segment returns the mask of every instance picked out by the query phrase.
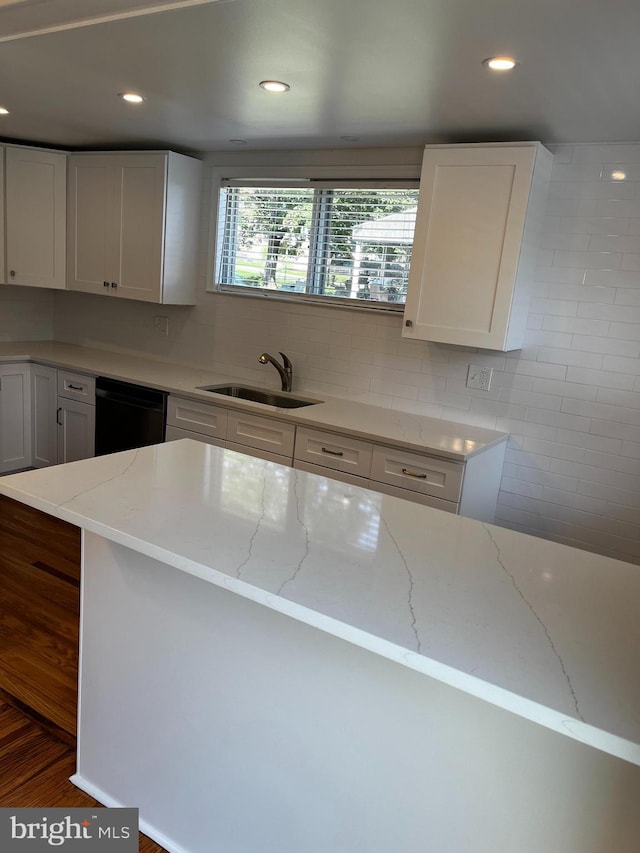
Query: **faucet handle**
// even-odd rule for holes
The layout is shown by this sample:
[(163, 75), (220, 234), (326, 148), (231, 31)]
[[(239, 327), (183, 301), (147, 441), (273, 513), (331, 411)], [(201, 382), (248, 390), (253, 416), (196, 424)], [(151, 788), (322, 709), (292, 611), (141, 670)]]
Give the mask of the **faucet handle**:
[(292, 371), (293, 367), (292, 363), (285, 353), (278, 351), (281, 356), (283, 360), (283, 364), (285, 368), (285, 370)]

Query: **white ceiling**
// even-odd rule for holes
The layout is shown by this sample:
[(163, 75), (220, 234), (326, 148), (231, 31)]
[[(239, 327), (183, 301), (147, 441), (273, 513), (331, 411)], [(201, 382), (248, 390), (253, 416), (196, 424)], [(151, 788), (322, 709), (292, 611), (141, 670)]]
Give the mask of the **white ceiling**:
[[(66, 29), (82, 18), (151, 10), (172, 0), (0, 0), (0, 103), (12, 112), (0, 119), (0, 137), (70, 147), (170, 147), (180, 150), (236, 149), (229, 139), (247, 140), (242, 149), (409, 146), (436, 142), (539, 139), (548, 143), (588, 141), (627, 141), (640, 139), (637, 87), (640, 80), (640, 2), (636, 0), (277, 0), (186, 0), (188, 7)], [(522, 63), (514, 72), (498, 75), (480, 65), (483, 58), (508, 52)], [(291, 92), (272, 96), (257, 86), (265, 77), (283, 80), (291, 84)], [(130, 90), (143, 92), (149, 100), (138, 108), (123, 103), (116, 93)], [(23, 37), (19, 34), (58, 25), (62, 30)]]

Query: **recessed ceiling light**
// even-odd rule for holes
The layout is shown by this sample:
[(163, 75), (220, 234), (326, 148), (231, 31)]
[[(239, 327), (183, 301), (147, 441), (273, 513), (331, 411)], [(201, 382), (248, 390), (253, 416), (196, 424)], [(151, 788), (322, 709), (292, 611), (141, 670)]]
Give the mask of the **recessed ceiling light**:
[(126, 93), (119, 93), (119, 97), (129, 103), (134, 103), (138, 104), (144, 102), (146, 98), (136, 93), (124, 92)]
[(483, 63), (493, 70), (500, 71), (504, 71), (511, 70), (519, 64), (515, 59), (507, 56), (496, 56), (483, 60)]
[(5, 115), (9, 114), (9, 110), (4, 107), (1, 107), (0, 105), (0, 115)]
[(247, 141), (243, 139), (233, 138), (228, 140), (230, 141), (229, 142), (233, 144), (240, 145), (246, 145)]
[(270, 80), (262, 80), (259, 84), (264, 90), (274, 93), (282, 93), (287, 91), (290, 89), (290, 85), (286, 83), (280, 81)]
[(611, 179), (614, 181), (624, 181), (626, 178), (626, 172), (618, 170), (611, 171)]

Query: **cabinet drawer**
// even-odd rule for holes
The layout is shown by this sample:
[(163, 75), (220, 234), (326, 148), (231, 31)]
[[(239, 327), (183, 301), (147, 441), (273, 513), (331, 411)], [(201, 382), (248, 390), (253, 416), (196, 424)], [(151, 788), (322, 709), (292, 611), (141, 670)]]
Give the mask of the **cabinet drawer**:
[(95, 377), (82, 374), (74, 373), (58, 370), (57, 389), (58, 396), (87, 403), (91, 405), (95, 405)]
[[(374, 446), (371, 474), (371, 480), (377, 481), (408, 490), (458, 503), (461, 491), (464, 464), (427, 456), (389, 447)], [(376, 488), (372, 481), (371, 487)]]
[(175, 427), (219, 439), (222, 445), (226, 436), (227, 428), (227, 410), (216, 406), (185, 399), (169, 395), (167, 411), (167, 426)]
[(302, 461), (345, 472), (361, 477), (368, 478), (371, 467), (373, 445), (367, 442), (336, 434), (298, 427), (295, 450), (295, 458)]
[(254, 448), (287, 457), (288, 464), (290, 464), (293, 453), (296, 426), (268, 418), (230, 411), (228, 415), (227, 438), (229, 442)]
[(227, 441), (224, 446), (230, 450), (267, 461), (272, 462), (291, 467), (291, 457), (282, 455), (258, 448), (251, 447), (233, 442)]
[(358, 476), (317, 465), (296, 459), (293, 467), (299, 470), (311, 473), (345, 483), (364, 488), (370, 488), (368, 478)]
[(167, 425), (165, 433), (165, 441), (172, 441), (187, 438), (214, 446), (224, 447), (225, 443), (223, 439), (216, 438), (177, 427)]
[(409, 489), (400, 488), (383, 483), (370, 481), (370, 488), (374, 491), (387, 495), (404, 499), (405, 500), (456, 514), (459, 512), (459, 504), (455, 502), (419, 493)]

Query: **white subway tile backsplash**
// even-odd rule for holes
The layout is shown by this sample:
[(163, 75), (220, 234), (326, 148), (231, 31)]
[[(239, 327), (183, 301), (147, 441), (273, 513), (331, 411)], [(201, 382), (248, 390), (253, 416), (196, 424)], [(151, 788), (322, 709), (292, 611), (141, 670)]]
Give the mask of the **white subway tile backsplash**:
[[(572, 315), (566, 314), (564, 316), (577, 316), (577, 303), (589, 302), (610, 304), (615, 301), (617, 290), (615, 287), (600, 286), (589, 286), (585, 284), (571, 285), (573, 284), (555, 284), (549, 289), (548, 296), (548, 303), (551, 309), (555, 300), (564, 300), (568, 302), (576, 301), (576, 313)], [(543, 312), (546, 314), (558, 314), (561, 312), (551, 310)]]
[(576, 180), (568, 181), (552, 180), (549, 187), (548, 199), (633, 199), (635, 195), (635, 189), (632, 183), (624, 181), (598, 180), (592, 181), (580, 181)]
[(590, 422), (589, 418), (541, 409), (530, 409), (527, 415), (527, 419), (532, 422), (552, 426), (579, 431), (588, 431)]
[(595, 352), (611, 355), (618, 355), (630, 357), (637, 357), (640, 353), (640, 342), (620, 340), (613, 337), (603, 337), (574, 334), (571, 347), (576, 350)]
[(632, 457), (636, 459), (640, 459), (640, 442), (636, 443), (636, 442), (625, 441), (622, 446), (621, 455), (626, 456)]
[(624, 252), (621, 265), (621, 270), (630, 271), (636, 271), (636, 272), (640, 270), (640, 254), (628, 253)]
[(529, 376), (547, 378), (561, 380), (565, 378), (567, 372), (567, 368), (566, 364), (548, 364), (527, 360), (520, 360), (516, 357), (507, 361), (505, 369), (508, 372), (512, 372)]
[(538, 354), (538, 358), (539, 362), (550, 362), (554, 364), (570, 366), (584, 366), (593, 369), (598, 369), (602, 367), (604, 356), (596, 353), (592, 353), (581, 351), (571, 351), (563, 349), (546, 347), (540, 347)]
[(572, 251), (580, 251), (590, 249), (590, 236), (585, 234), (557, 232), (543, 235), (541, 241), (541, 249), (552, 250), (558, 249)]
[[(599, 217), (630, 218), (640, 218), (640, 200), (636, 199), (601, 199), (594, 202), (593, 207), (588, 213), (583, 215)], [(584, 205), (589, 202), (583, 202)]]
[(515, 389), (502, 389), (501, 399), (512, 404), (518, 404), (529, 407), (553, 410), (559, 411), (562, 403), (562, 398), (558, 396), (543, 394), (525, 390)]
[(599, 251), (573, 251), (555, 250), (553, 257), (553, 265), (560, 267), (578, 268), (586, 270), (590, 269), (603, 270), (615, 270), (620, 269), (622, 260), (622, 253), (618, 252)]
[(632, 423), (620, 423), (592, 420), (590, 427), (589, 432), (599, 436), (604, 436), (622, 440), (637, 441), (640, 437), (640, 429)]
[(607, 334), (609, 326), (608, 321), (597, 319), (589, 319), (581, 317), (567, 317), (547, 316), (543, 323), (543, 329), (550, 331), (572, 333), (579, 335), (591, 335), (595, 336)]
[(628, 415), (627, 410), (618, 406), (595, 402), (591, 402), (569, 398), (565, 398), (562, 403), (561, 410), (563, 412), (581, 415), (586, 417), (612, 421), (626, 422)]
[(582, 284), (585, 278), (585, 271), (581, 269), (576, 268), (545, 266), (539, 263), (534, 271), (534, 281), (555, 284)]
[(545, 379), (534, 379), (531, 390), (537, 393), (546, 394), (555, 394), (559, 397), (569, 397), (590, 400), (595, 400), (597, 395), (597, 385), (592, 386), (576, 383)]
[(581, 143), (572, 146), (572, 152), (571, 163), (599, 163), (603, 166), (611, 164), (636, 163), (640, 162), (640, 144), (630, 143), (603, 143), (593, 144)]
[(546, 298), (534, 298), (531, 302), (530, 310), (537, 314), (543, 315), (543, 323), (550, 317), (577, 317), (578, 303), (577, 297), (571, 300), (559, 298), (556, 298), (556, 292), (549, 292)]
[(603, 168), (600, 163), (586, 163), (578, 164), (560, 163), (555, 156), (551, 174), (551, 181), (570, 181), (587, 182), (600, 180), (602, 174)]
[(554, 473), (548, 470), (542, 470), (531, 467), (520, 467), (518, 470), (518, 477), (526, 482), (533, 483), (567, 492), (575, 492), (577, 489), (578, 479)]
[(615, 235), (594, 235), (589, 238), (589, 250), (599, 252), (611, 252), (634, 253), (640, 252), (640, 235), (636, 236), (625, 235), (621, 236)]
[(629, 391), (619, 390), (612, 388), (598, 388), (597, 401), (620, 407), (636, 408), (640, 408), (640, 394), (636, 391)]
[(523, 495), (529, 497), (542, 498), (543, 486), (533, 483), (529, 483), (521, 479), (512, 478), (508, 477), (503, 474), (500, 487), (503, 492), (508, 492)]
[(627, 287), (632, 288), (637, 288), (640, 284), (640, 274), (635, 272), (620, 270), (586, 270), (584, 274), (584, 282), (585, 286), (601, 286), (615, 288)]
[(572, 335), (569, 333), (564, 333), (540, 329), (538, 330), (527, 330), (525, 335), (524, 342), (525, 347), (530, 350), (532, 355), (535, 355), (534, 347), (538, 347), (542, 346), (554, 348), (562, 348), (567, 349), (571, 348), (572, 340)]
[(632, 376), (570, 365), (567, 369), (566, 378), (568, 382), (581, 383), (603, 387), (607, 387), (622, 390), (632, 390), (634, 386), (634, 380)]
[(557, 233), (591, 235), (603, 234), (608, 235), (624, 235), (630, 232), (630, 222), (635, 221), (627, 218), (607, 217), (580, 217), (558, 216), (546, 216), (543, 223), (543, 233)]
[[(619, 305), (636, 307), (640, 307), (640, 287), (637, 289), (619, 289), (616, 293), (615, 304)], [(637, 259), (640, 261), (640, 254)]]
[(602, 366), (604, 370), (632, 375), (636, 378), (640, 373), (640, 359), (636, 358), (629, 358), (614, 356), (604, 356)]

